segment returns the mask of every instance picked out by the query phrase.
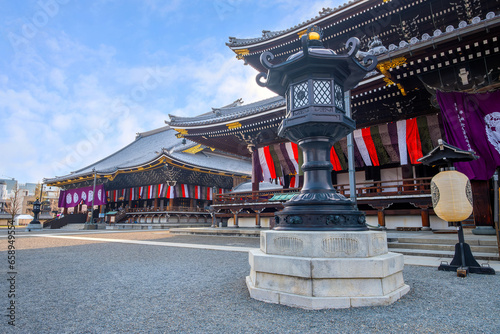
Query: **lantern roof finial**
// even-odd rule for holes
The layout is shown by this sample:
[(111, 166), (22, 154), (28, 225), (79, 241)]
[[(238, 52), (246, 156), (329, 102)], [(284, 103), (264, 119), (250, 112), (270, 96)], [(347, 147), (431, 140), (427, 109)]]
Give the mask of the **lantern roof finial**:
[(438, 141), (438, 145), (425, 156), (416, 160), (426, 165), (439, 166), (447, 166), (451, 167), (454, 163), (459, 162), (463, 162), (476, 160), (479, 158), (474, 151), (463, 150), (447, 143), (444, 140), (440, 139)]
[(296, 53), (291, 55), (284, 61), (278, 64), (272, 64), (275, 57), (271, 52), (267, 51), (263, 52), (260, 57), (261, 64), (267, 69), (267, 73), (263, 72), (258, 74), (256, 78), (257, 83), (262, 87), (266, 87), (279, 95), (284, 96), (287, 87), (294, 78), (299, 77), (311, 72), (337, 75), (343, 84), (344, 91), (350, 90), (358, 84), (368, 72), (372, 71), (377, 66), (377, 58), (373, 55), (367, 55), (359, 61), (356, 57), (360, 45), (360, 41), (354, 37), (348, 39), (346, 43), (347, 53), (337, 55), (333, 50), (324, 47), (321, 39), (323, 34), (321, 28), (317, 26), (311, 26), (307, 30), (301, 37), (302, 49)]

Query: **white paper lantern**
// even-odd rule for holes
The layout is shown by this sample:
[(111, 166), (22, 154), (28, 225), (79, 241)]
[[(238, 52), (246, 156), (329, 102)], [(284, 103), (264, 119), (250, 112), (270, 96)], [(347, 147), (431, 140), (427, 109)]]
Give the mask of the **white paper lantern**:
[(457, 171), (453, 170), (451, 171), (443, 171), (434, 176), (431, 181), (431, 192), (434, 211), (438, 217), (449, 222), (459, 222), (468, 218), (472, 213), (473, 208), (471, 184), (467, 176)]

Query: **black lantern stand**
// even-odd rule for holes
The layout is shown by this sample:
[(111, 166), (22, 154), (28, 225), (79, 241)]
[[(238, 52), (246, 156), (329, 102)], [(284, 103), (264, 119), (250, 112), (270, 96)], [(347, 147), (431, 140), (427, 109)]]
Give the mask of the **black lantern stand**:
[[(455, 246), (455, 251), (454, 256), (450, 264), (444, 262), (439, 265), (438, 270), (447, 271), (464, 272), (461, 276), (465, 276), (469, 273), (487, 274), (494, 275), (496, 270), (488, 266), (480, 266), (473, 256), (470, 246), (465, 242), (462, 221), (457, 222), (452, 222), (457, 228), (458, 238), (458, 242)], [(426, 155), (418, 160), (426, 165), (440, 166), (441, 171), (451, 170), (455, 170), (454, 162), (463, 162), (475, 160), (479, 158), (471, 151), (466, 151), (445, 142), (441, 139), (438, 140), (439, 145)]]
[(287, 102), (287, 112), (285, 118), (279, 128), (278, 134), (299, 145), (303, 152), (304, 184), (300, 194), (296, 195), (284, 204), (284, 210), (275, 214), (275, 230), (334, 230), (357, 231), (367, 230), (364, 213), (360, 212), (352, 201), (337, 193), (333, 187), (331, 179), (332, 166), (329, 158), (332, 145), (355, 129), (355, 122), (346, 115), (344, 93), (356, 86), (365, 75), (376, 67), (377, 61), (375, 56), (366, 56), (361, 63), (356, 57), (360, 41), (356, 38), (351, 38), (346, 42), (347, 54), (338, 56), (334, 51), (324, 48), (321, 39), (322, 33), (319, 27), (315, 26), (309, 28), (301, 38), (302, 50), (292, 55), (285, 61), (274, 66), (271, 62), (275, 57), (269, 52), (264, 52), (259, 59), (268, 72), (257, 75), (257, 83), (285, 97)]
[(41, 203), (37, 197), (34, 203), (33, 202), (33, 207), (32, 211), (34, 215), (34, 216), (33, 220), (29, 223), (27, 227), (27, 231), (36, 230), (40, 230), (42, 229), (42, 225), (39, 221), (39, 214), (41, 211)]

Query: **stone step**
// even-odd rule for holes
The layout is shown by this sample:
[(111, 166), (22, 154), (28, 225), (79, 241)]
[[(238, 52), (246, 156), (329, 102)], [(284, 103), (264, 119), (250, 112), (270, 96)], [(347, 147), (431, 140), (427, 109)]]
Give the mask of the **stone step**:
[[(454, 251), (432, 250), (413, 249), (395, 248), (394, 249), (390, 248), (389, 250), (390, 252), (399, 253), (405, 255), (422, 256), (435, 257), (450, 258), (449, 263), (451, 260), (454, 256)], [(481, 264), (480, 260), (481, 261), (486, 260), (500, 260), (498, 253), (488, 253), (476, 252), (472, 251), (473, 255), (476, 260)]]
[(170, 229), (170, 234), (193, 235), (200, 235), (233, 236), (256, 237), (260, 237), (260, 230), (240, 228), (212, 228), (209, 227), (205, 228), (174, 228)]
[[(401, 248), (406, 249), (412, 249), (431, 250), (450, 251), (454, 253), (456, 241), (454, 244), (434, 244), (412, 243), (392, 242), (388, 242), (388, 247), (391, 249), (397, 249)], [(471, 249), (473, 252), (490, 253), (498, 253), (498, 248), (495, 246), (477, 246), (469, 244)]]
[(173, 228), (182, 228), (191, 229), (201, 227), (208, 227), (211, 225), (208, 223), (200, 223), (196, 224), (180, 223), (139, 223), (135, 224), (125, 223), (116, 223), (118, 224), (110, 225), (106, 226), (106, 229), (114, 229), (137, 230), (142, 230), (147, 229), (151, 230), (158, 229), (170, 229), (171, 232)]
[[(458, 242), (458, 237), (452, 238), (419, 238), (421, 237), (414, 238), (400, 237), (398, 238), (388, 238), (388, 241), (397, 241), (400, 243), (431, 244), (454, 245)], [(497, 242), (495, 238), (487, 239), (469, 239), (465, 236), (465, 242), (472, 246), (496, 246)]]
[(73, 224), (68, 224), (60, 228), (62, 230), (83, 230), (85, 225), (86, 224), (82, 224), (72, 223)]

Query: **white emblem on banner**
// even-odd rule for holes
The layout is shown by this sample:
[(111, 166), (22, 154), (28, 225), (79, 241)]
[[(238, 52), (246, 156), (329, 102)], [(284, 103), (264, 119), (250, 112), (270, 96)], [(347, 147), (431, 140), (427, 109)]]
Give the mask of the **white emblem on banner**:
[(83, 191), (81, 196), (82, 198), (82, 200), (86, 201), (87, 197), (87, 195), (85, 191)]
[(74, 203), (76, 203), (77, 205), (79, 198), (79, 197), (77, 193), (74, 193), (73, 198)]
[(99, 189), (98, 192), (97, 197), (98, 195), (98, 200), (101, 201), (102, 195), (102, 189)]
[(93, 200), (93, 194), (94, 196), (93, 190), (89, 190), (88, 200), (91, 201)]
[(488, 140), (493, 147), (500, 153), (500, 112), (494, 112), (489, 114), (484, 117), (486, 128), (486, 132)]
[(71, 204), (72, 200), (72, 195), (68, 193), (66, 197), (66, 202), (67, 204)]

